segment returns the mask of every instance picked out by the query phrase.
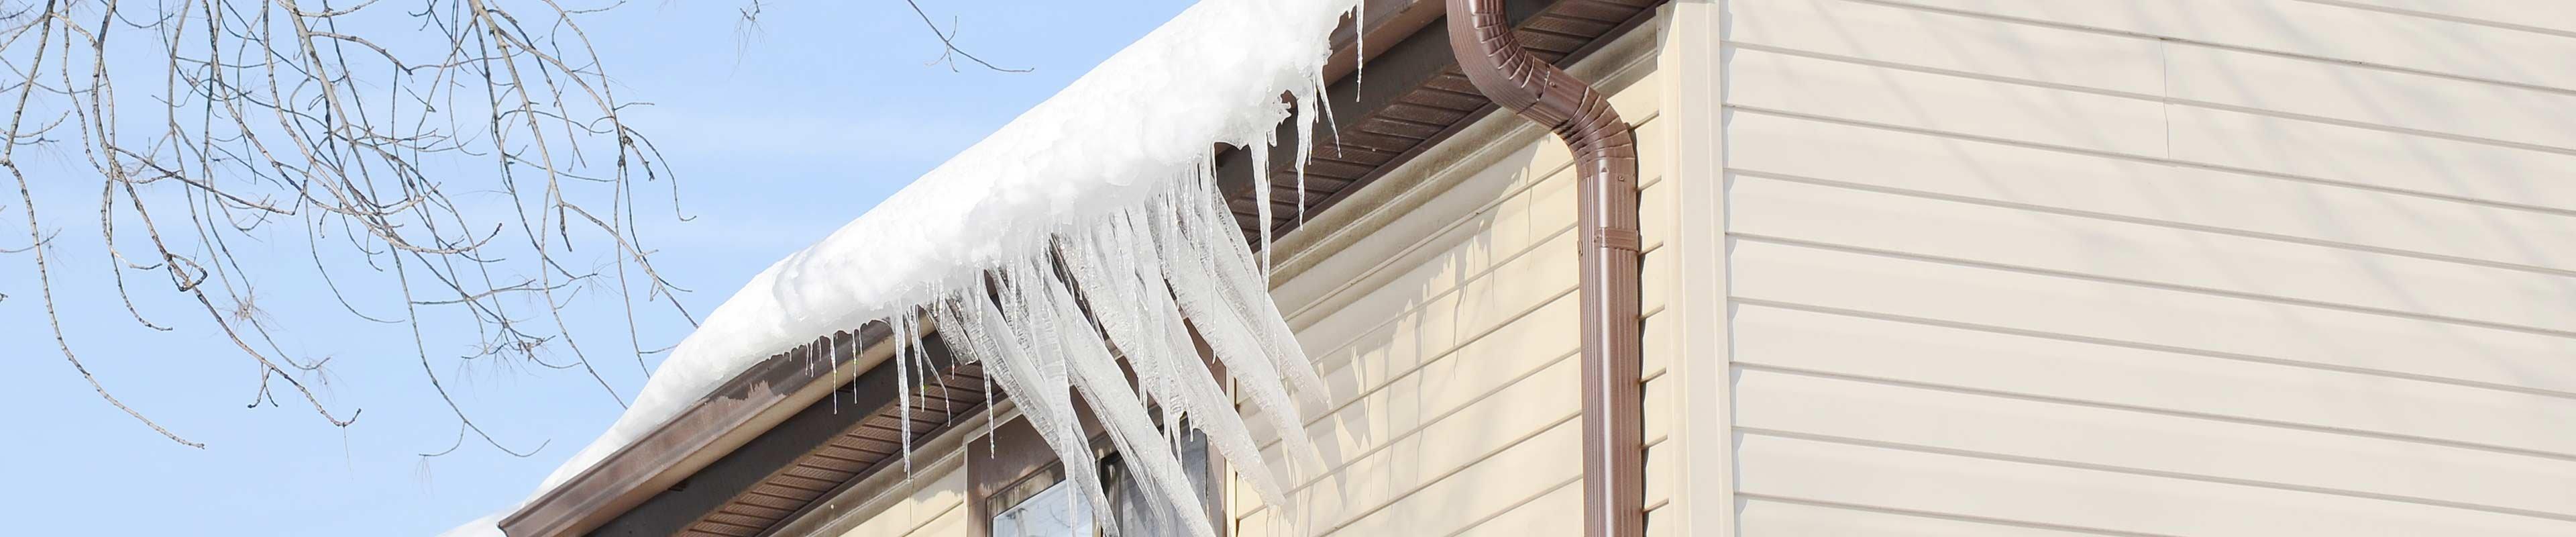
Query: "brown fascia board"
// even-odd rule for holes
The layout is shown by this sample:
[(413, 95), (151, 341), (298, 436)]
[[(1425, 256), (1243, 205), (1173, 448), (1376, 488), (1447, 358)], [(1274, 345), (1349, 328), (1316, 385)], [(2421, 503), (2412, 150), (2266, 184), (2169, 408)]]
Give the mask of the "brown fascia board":
[(514, 537), (580, 535), (621, 514), (694, 473), (832, 392), (838, 383), (823, 380), (848, 377), (839, 371), (868, 371), (892, 356), (891, 329), (883, 323), (870, 323), (856, 333), (840, 332), (762, 361), (687, 408), (672, 419), (561, 484), (546, 491), (499, 522), (504, 534)]
[[(904, 371), (891, 367), (842, 372), (838, 391), (771, 427), (677, 483), (587, 533), (599, 537), (725, 534), (694, 530), (727, 525), (737, 529), (750, 522), (765, 522), (773, 526), (825, 505), (819, 500), (779, 517), (760, 509), (791, 498), (768, 495), (762, 490), (808, 485), (814, 471), (849, 472), (864, 476), (902, 462), (900, 454), (877, 457), (867, 462), (816, 457), (825, 446), (858, 447), (840, 442), (862, 442), (880, 422), (904, 419), (903, 406), (911, 407), (911, 418), (943, 422), (935, 427), (915, 422), (913, 434), (925, 439), (973, 414), (986, 398), (980, 384), (957, 375), (974, 367), (957, 368), (956, 359), (939, 337), (927, 337), (915, 349), (912, 384), (921, 388), (907, 406), (899, 396)], [(748, 496), (761, 496), (761, 502), (745, 502)], [(718, 514), (732, 509), (745, 512)], [(859, 477), (842, 484), (855, 484)]]
[[(856, 334), (828, 338), (767, 359), (681, 412), (677, 417), (534, 499), (501, 521), (501, 530), (510, 537), (548, 537), (585, 534), (692, 475), (830, 393), (837, 386), (823, 381), (833, 368), (809, 364), (815, 349), (825, 349), (840, 367), (869, 371), (892, 355), (888, 327), (873, 322)], [(1350, 76), (1361, 57), (1373, 58), (1438, 21), (1443, 9), (1441, 0), (1364, 0), (1365, 40), (1347, 16), (1332, 38), (1333, 50), (1323, 73), (1330, 83)]]

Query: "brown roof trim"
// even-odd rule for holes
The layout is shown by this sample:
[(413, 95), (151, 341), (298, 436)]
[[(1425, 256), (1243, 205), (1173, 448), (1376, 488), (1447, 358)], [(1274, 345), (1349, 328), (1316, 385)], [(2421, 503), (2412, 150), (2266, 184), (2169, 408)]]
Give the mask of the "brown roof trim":
[(840, 332), (762, 361), (636, 441), (616, 451), (565, 482), (548, 490), (499, 522), (501, 530), (512, 537), (577, 535), (586, 533), (684, 479), (832, 392), (840, 382), (819, 382), (834, 378), (837, 371), (868, 371), (892, 356), (891, 329), (882, 323), (871, 323), (855, 333)]
[[(829, 501), (866, 482), (866, 478), (890, 471), (903, 472), (905, 462), (900, 450), (912, 445), (914, 464), (926, 464), (940, 453), (927, 451), (923, 444), (977, 418), (986, 416), (995, 394), (986, 392), (980, 364), (953, 366), (944, 353), (937, 354), (931, 366), (948, 372), (932, 381), (921, 381), (908, 405), (913, 423), (911, 439), (894, 443), (901, 418), (892, 383), (855, 385), (848, 391), (865, 402), (877, 403), (874, 412), (842, 429), (829, 441), (817, 442), (806, 439), (786, 439), (787, 450), (802, 444), (804, 451), (781, 456), (766, 453), (748, 457), (745, 466), (775, 468), (758, 485), (735, 493), (716, 509), (704, 509), (682, 534), (693, 537), (722, 537), (733, 535), (716, 530), (721, 522), (764, 527), (756, 536), (777, 536), (791, 522), (831, 508)], [(784, 514), (741, 514), (759, 509), (747, 496), (765, 488), (816, 480), (839, 481), (827, 490), (812, 494), (803, 506)], [(869, 461), (845, 449), (853, 445), (888, 446), (895, 450)], [(892, 378), (892, 368), (881, 367), (869, 373)], [(825, 472), (848, 474), (836, 479), (824, 479)], [(794, 490), (799, 497), (810, 493)]]
[[(890, 467), (901, 468), (903, 448), (981, 413), (986, 397), (981, 369), (973, 365), (958, 366), (939, 337), (926, 338), (914, 359), (914, 397), (898, 401), (898, 368), (881, 366), (864, 372), (843, 372), (842, 378), (852, 378), (824, 401), (817, 401), (679, 482), (588, 533), (600, 536), (646, 536), (741, 537), (801, 516), (837, 489)], [(911, 420), (910, 439), (903, 436), (905, 419)]]

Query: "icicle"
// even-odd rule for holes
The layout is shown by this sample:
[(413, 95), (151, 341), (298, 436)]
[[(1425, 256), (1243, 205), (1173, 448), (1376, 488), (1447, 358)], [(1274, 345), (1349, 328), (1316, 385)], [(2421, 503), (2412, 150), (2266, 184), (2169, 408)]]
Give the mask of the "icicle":
[(1184, 235), (1229, 234), (1231, 229), (1197, 227), (1186, 232), (1178, 213), (1191, 211), (1181, 206), (1193, 203), (1209, 203), (1212, 198), (1199, 196), (1206, 191), (1168, 197), (1165, 203), (1151, 205), (1154, 241), (1159, 252), (1155, 255), (1175, 297), (1174, 307), (1185, 315), (1250, 398), (1252, 403), (1278, 432), (1291, 462), (1306, 458), (1317, 452), (1304, 433), (1299, 413), (1275, 362), (1268, 359), (1239, 310), (1228, 305), (1231, 301), (1209, 270), (1205, 255)]
[[(1351, 4), (1349, 15), (1352, 19), (1354, 34), (1352, 73), (1355, 90), (1364, 90), (1365, 78), (1365, 64), (1367, 60), (1367, 51), (1366, 36), (1369, 32), (1366, 16), (1368, 2), (1358, 1)], [(1313, 74), (1320, 80), (1322, 74), (1319, 70)]]
[[(1321, 92), (1310, 90), (1294, 92), (1299, 129), (1296, 141), (1296, 154), (1295, 171), (1297, 175), (1296, 194), (1297, 221), (1301, 229), (1307, 218), (1307, 168), (1311, 160), (1316, 121), (1318, 117), (1316, 103)], [(1265, 259), (1265, 276), (1269, 273), (1271, 268)], [(1266, 259), (1271, 248), (1265, 246), (1264, 250)]]
[(927, 390), (932, 385), (938, 386), (943, 410), (943, 423), (955, 421), (955, 409), (949, 404), (953, 399), (951, 389), (946, 383), (946, 375), (948, 371), (942, 369), (933, 359), (930, 351), (922, 338), (928, 337), (927, 330), (920, 324), (927, 319), (922, 308), (908, 308), (906, 311), (907, 319), (911, 319), (914, 324), (914, 335), (909, 336), (915, 349), (914, 356), (923, 380), (919, 384), (918, 389), (923, 390), (922, 399), (925, 403), (929, 397)]
[[(826, 362), (828, 374), (827, 378), (831, 385), (836, 387), (840, 385), (839, 374), (839, 361), (831, 355), (831, 349), (825, 349), (820, 359)], [(838, 414), (840, 399), (840, 391), (836, 389), (831, 392), (831, 411), (834, 416)], [(806, 362), (810, 376), (813, 362), (817, 359), (814, 353), (809, 353)]]
[[(1328, 89), (1320, 71), (1315, 74), (1313, 82), (1317, 92), (1326, 97), (1318, 101), (1327, 132), (1333, 139), (1335, 146), (1334, 156), (1340, 159), (1344, 153), (1338, 123)], [(1354, 74), (1363, 72), (1365, 61), (1363, 57), (1359, 62), (1354, 64)]]
[[(1069, 290), (1057, 278), (1044, 278), (1021, 290), (1028, 293), (1044, 293), (1030, 297), (1032, 302), (1051, 305), (1056, 319), (1062, 322), (1055, 334), (1062, 359), (1077, 387), (1090, 401), (1109, 402), (1136, 399), (1127, 379), (1096, 332), (1090, 329)], [(1124, 459), (1149, 492), (1158, 493), (1171, 505), (1193, 505), (1197, 499), (1175, 454), (1158, 441), (1154, 422), (1142, 406), (1107, 403), (1090, 405), (1115, 446), (1128, 456)], [(1216, 534), (1210, 522), (1202, 517), (1188, 516), (1179, 521), (1195, 536), (1212, 537)]]
[[(996, 405), (998, 398), (993, 388), (994, 384), (991, 371), (987, 368), (983, 373), (985, 425), (985, 435), (988, 441), (988, 457), (998, 455), (998, 441), (995, 433), (998, 427), (998, 420), (996, 416)], [(951, 344), (952, 349), (959, 347), (953, 340)]]
[(892, 339), (895, 354), (890, 358), (896, 365), (901, 452), (902, 463), (907, 483), (913, 474), (911, 418), (912, 396), (912, 372), (909, 366), (909, 354), (911, 347), (913, 321), (903, 314), (891, 318)]
[[(1027, 275), (1013, 275), (1014, 269), (997, 270), (990, 281), (1003, 304), (998, 305), (979, 287), (962, 291), (933, 311), (942, 327), (956, 327), (954, 331), (942, 329), (958, 351), (972, 355), (985, 366), (988, 378), (1010, 393), (1039, 437), (1064, 461), (1091, 461), (1089, 442), (1081, 434), (1066, 379), (1042, 366), (1032, 336), (1039, 321), (1028, 319), (1026, 306), (1010, 288)], [(1100, 527), (1115, 527), (1107, 499), (1094, 465), (1069, 463), (1062, 466), (1078, 493), (1072, 497), (1088, 499)]]
[(1222, 388), (1197, 354), (1157, 263), (1135, 261), (1140, 253), (1151, 259), (1161, 256), (1145, 230), (1147, 214), (1127, 210), (1066, 251), (1074, 260), (1075, 280), (1083, 289), (1111, 343), (1127, 355), (1130, 365), (1161, 394), (1165, 438), (1178, 450), (1181, 416), (1192, 417), (1192, 424), (1207, 432), (1219, 454), (1244, 469), (1245, 478), (1265, 501), (1284, 505), (1284, 491)]
[[(1246, 246), (1234, 234), (1221, 233), (1186, 233), (1182, 235), (1195, 241), (1186, 245), (1165, 245), (1166, 260), (1173, 259), (1176, 250), (1199, 253), (1195, 257), (1206, 263), (1195, 267), (1198, 273), (1213, 281), (1205, 285), (1227, 298), (1218, 300), (1235, 313), (1263, 352), (1296, 390), (1318, 405), (1329, 404), (1329, 389), (1304, 353), (1270, 297), (1264, 281), (1251, 268)], [(1177, 203), (1181, 229), (1217, 229), (1230, 219), (1220, 214), (1222, 210), (1207, 203)], [(1214, 193), (1213, 182), (1202, 182), (1193, 189), (1200, 194), (1184, 196), (1204, 198)], [(1202, 317), (1193, 313), (1193, 320)]]
[(1261, 270), (1264, 276), (1270, 273), (1270, 249), (1266, 247), (1273, 242), (1272, 232), (1273, 224), (1271, 194), (1272, 187), (1269, 151), (1277, 142), (1275, 133), (1263, 134), (1261, 141), (1244, 149), (1251, 155), (1253, 180), (1257, 206), (1257, 230), (1262, 246)]

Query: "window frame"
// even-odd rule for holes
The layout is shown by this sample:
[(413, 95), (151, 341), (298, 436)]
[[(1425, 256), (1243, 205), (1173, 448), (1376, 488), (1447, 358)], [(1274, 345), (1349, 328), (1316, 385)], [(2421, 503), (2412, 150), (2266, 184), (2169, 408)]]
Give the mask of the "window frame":
[[(1008, 498), (1016, 491), (1025, 491), (1032, 482), (1046, 481), (1050, 487), (1066, 478), (1061, 461), (1026, 418), (1015, 417), (991, 428), (989, 433), (970, 438), (964, 448), (968, 454), (965, 466), (968, 473), (967, 502), (970, 534), (976, 537), (991, 537), (995, 516), (1037, 494), (1031, 492), (1016, 498)], [(1202, 507), (1220, 537), (1234, 535), (1234, 528), (1227, 516), (1231, 490), (1229, 468), (1213, 448), (1205, 450), (1208, 483), (1202, 497)], [(1118, 452), (1080, 397), (1076, 396), (1077, 413), (1090, 444), (1090, 463), (1098, 467)], [(1009, 505), (995, 505), (1005, 499), (1011, 500)]]

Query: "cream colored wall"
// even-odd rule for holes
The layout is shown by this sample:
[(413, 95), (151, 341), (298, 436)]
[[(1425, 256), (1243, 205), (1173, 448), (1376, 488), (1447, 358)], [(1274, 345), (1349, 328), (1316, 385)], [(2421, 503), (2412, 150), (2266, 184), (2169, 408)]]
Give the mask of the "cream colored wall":
[(862, 515), (855, 526), (837, 535), (841, 537), (974, 537), (970, 531), (969, 510), (964, 503), (967, 471), (960, 465), (947, 465), (948, 469), (936, 476), (922, 475), (914, 480), (913, 490), (900, 496), (889, 496), (862, 508), (876, 508), (876, 513)]
[(1692, 419), (1739, 433), (1732, 460), (1736, 522), (1701, 535), (2576, 535), (2576, 246), (2576, 8), (2555, 0), (2460, 2), (2426, 0), (1702, 0), (1685, 3), (1723, 9), (1725, 56), (1689, 66), (1720, 81), (1724, 131), (1682, 145), (1724, 149), (1727, 325), (1706, 327), (1731, 335), (1731, 412)]
[[(1576, 270), (1575, 185), (1565, 145), (1518, 117), (1503, 115), (1486, 120), (1342, 206), (1369, 215), (1342, 215), (1357, 224), (1328, 227), (1343, 237), (1283, 237), (1282, 265), (1298, 271), (1279, 282), (1276, 294), (1333, 389), (1333, 407), (1309, 409), (1306, 434), (1322, 447), (1323, 459), (1299, 461), (1293, 511), (1282, 514), (1236, 486), (1229, 509), (1242, 536), (1580, 535), (1581, 508)], [(1671, 421), (1664, 373), (1672, 331), (1662, 323), (1670, 272), (1661, 258), (1674, 214), (1658, 169), (1670, 139), (1656, 125), (1661, 96), (1655, 72), (1655, 32), (1651, 25), (1618, 41), (1575, 69), (1588, 79), (1604, 80), (1618, 110), (1639, 128), (1645, 200), (1648, 436), (1650, 475), (1670, 472), (1664, 453)], [(1271, 458), (1281, 457), (1273, 429), (1256, 430)], [(1670, 493), (1652, 477), (1649, 505), (1661, 506)], [(1294, 251), (1297, 244), (1334, 245)]]

